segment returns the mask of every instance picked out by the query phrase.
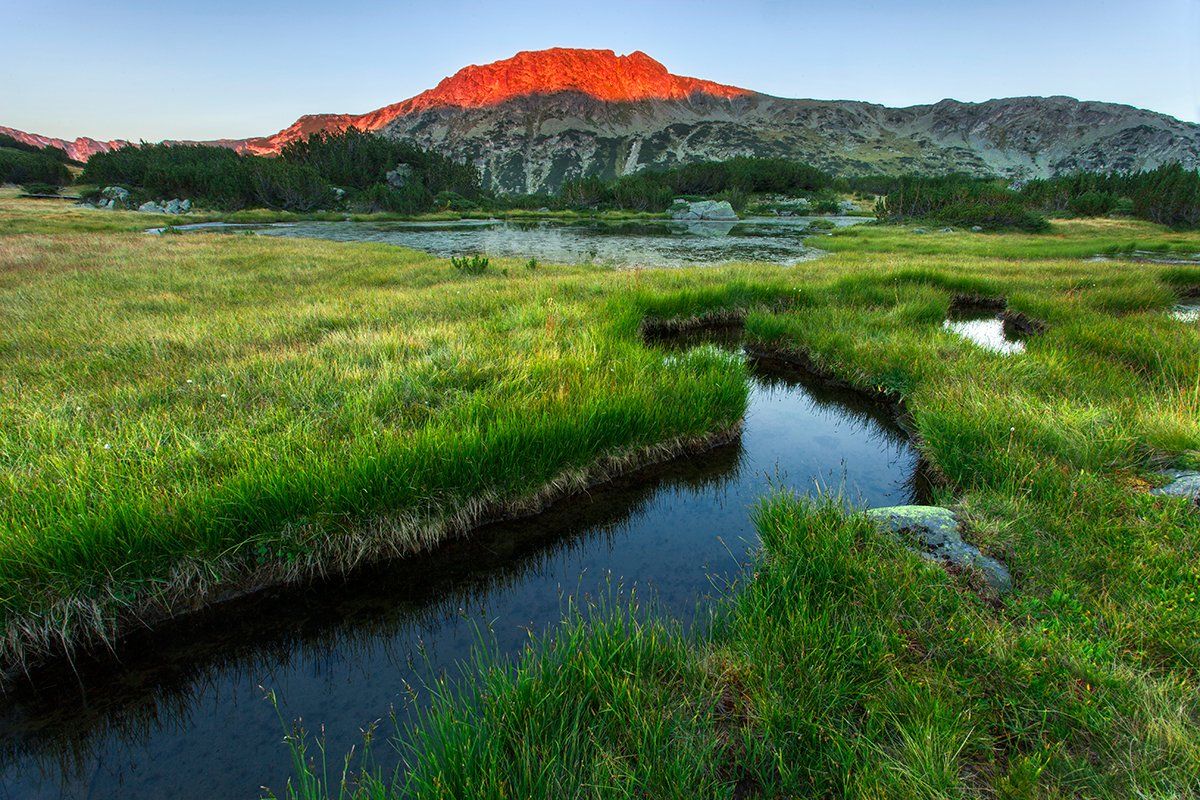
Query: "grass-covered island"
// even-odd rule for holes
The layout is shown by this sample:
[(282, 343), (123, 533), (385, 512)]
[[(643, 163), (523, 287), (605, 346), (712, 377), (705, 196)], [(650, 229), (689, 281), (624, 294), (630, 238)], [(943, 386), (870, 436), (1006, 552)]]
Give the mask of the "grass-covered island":
[[(431, 256), (380, 245), (205, 234), (146, 236), (147, 216), (0, 198), (0, 657), (9, 676), (36, 661), (255, 587), (339, 572), (380, 557), (410, 557), (482, 519), (528, 510), (643, 462), (701, 450), (737, 427), (746, 402), (745, 366), (708, 348), (670, 359), (641, 338), (645, 321), (738, 321), (751, 345), (898, 404), (935, 479), (932, 502), (955, 510), (968, 540), (1009, 568), (1015, 590), (996, 596), (972, 573), (929, 562), (832, 498), (804, 499), (764, 489), (756, 519), (763, 546), (756, 569), (693, 630), (621, 607), (581, 614), (527, 649), (516, 668), (499, 664), (452, 682), (411, 730), (396, 732), (409, 769), (395, 775), (322, 768), (311, 741), (293, 740), (299, 769), (290, 792), (302, 797), (1076, 797), (1186, 798), (1200, 793), (1200, 514), (1187, 500), (1150, 494), (1167, 468), (1200, 468), (1200, 328), (1167, 312), (1200, 286), (1200, 266), (1088, 257), (1136, 251), (1200, 253), (1200, 235), (1127, 218), (1051, 221), (1029, 233), (915, 232), (911, 226), (858, 226), (821, 238), (829, 256), (790, 267), (757, 264), (633, 271), (499, 261), (475, 276)], [(995, 355), (942, 329), (949, 306), (962, 297), (1002, 304), (1038, 331), (1017, 356)]]

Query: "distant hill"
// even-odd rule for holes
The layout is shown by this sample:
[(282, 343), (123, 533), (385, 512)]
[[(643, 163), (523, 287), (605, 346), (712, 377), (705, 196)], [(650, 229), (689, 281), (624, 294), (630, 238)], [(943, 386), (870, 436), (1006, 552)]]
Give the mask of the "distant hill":
[[(273, 136), (210, 142), (250, 153), (272, 155), (289, 142), (321, 130), (343, 130), (351, 126), (409, 140), (479, 166), (486, 185), (504, 192), (551, 191), (568, 178), (586, 175), (610, 177), (643, 169), (743, 155), (784, 156), (843, 173), (964, 172), (1031, 178), (1078, 170), (1141, 170), (1177, 160), (1190, 168), (1200, 168), (1200, 125), (1129, 106), (1056, 97), (1009, 98), (969, 104), (948, 99), (932, 105), (892, 108), (862, 102), (784, 99), (696, 78), (677, 76), (642, 52), (620, 57), (611, 51), (560, 49), (526, 52), (485, 66), (469, 66), (415, 97), (365, 114), (306, 115)], [(0, 131), (26, 141), (58, 145), (78, 160), (125, 143), (81, 138), (70, 143), (0, 127)]]

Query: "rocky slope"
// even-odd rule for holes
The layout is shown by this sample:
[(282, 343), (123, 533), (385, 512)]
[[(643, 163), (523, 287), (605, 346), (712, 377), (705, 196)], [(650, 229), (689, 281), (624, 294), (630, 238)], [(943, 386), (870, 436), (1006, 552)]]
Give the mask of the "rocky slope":
[[(213, 142), (255, 154), (272, 154), (291, 141), (317, 131), (354, 127), (415, 141), (477, 165), (491, 189), (508, 192), (554, 191), (566, 179), (582, 175), (609, 177), (649, 168), (742, 155), (782, 156), (806, 161), (840, 172), (962, 171), (1025, 178), (1076, 170), (1138, 170), (1173, 161), (1200, 168), (1200, 125), (1128, 106), (1055, 97), (1010, 98), (971, 104), (945, 100), (936, 104), (898, 109), (858, 102), (783, 99), (695, 78), (677, 76), (642, 52), (620, 57), (611, 51), (556, 49), (525, 53), (484, 66), (469, 66), (413, 98), (362, 115), (332, 114), (305, 116), (273, 136)], [(57, 143), (79, 158), (121, 143), (81, 139), (72, 143), (33, 137), (43, 143)]]

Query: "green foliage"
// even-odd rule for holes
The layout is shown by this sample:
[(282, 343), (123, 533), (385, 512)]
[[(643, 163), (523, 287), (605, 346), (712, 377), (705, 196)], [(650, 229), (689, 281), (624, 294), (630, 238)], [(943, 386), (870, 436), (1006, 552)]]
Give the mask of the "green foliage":
[(750, 194), (769, 193), (795, 196), (819, 191), (832, 185), (832, 176), (810, 165), (784, 159), (737, 157), (728, 160), (690, 164), (664, 170), (645, 170), (609, 181), (594, 177), (577, 178), (564, 183), (556, 200), (557, 207), (581, 209), (604, 208), (659, 212), (667, 210), (673, 199), (682, 196), (700, 196), (728, 200), (734, 208), (743, 208)]
[[(443, 207), (459, 210), (474, 208), (482, 194), (476, 169), (401, 142), (351, 129), (342, 133), (319, 133), (286, 146), (277, 158), (242, 155), (226, 148), (200, 145), (133, 145), (108, 153), (96, 154), (88, 163), (79, 181), (99, 186), (116, 184), (133, 188), (138, 198), (187, 197), (212, 208), (228, 210), (261, 207), (302, 213), (341, 206), (334, 185), (348, 192), (345, 201), (354, 211), (416, 214), (433, 208), (440, 198)], [(408, 173), (399, 188), (388, 183), (387, 173), (399, 167)]]
[[(429, 198), (445, 194), (449, 198), (458, 198), (462, 204), (481, 198), (480, 177), (473, 165), (463, 164), (432, 151), (427, 151), (407, 142), (350, 128), (343, 132), (319, 132), (285, 146), (279, 156), (282, 161), (309, 166), (333, 185), (349, 190), (366, 191), (379, 184), (387, 184), (387, 173), (400, 167), (408, 173), (403, 190), (408, 188), (407, 182), (415, 181)], [(409, 193), (407, 202), (417, 195)]]
[(51, 184), (55, 186), (61, 186), (70, 182), (70, 173), (65, 164), (56, 158), (46, 155), (39, 151), (32, 152), (27, 149), (17, 149), (0, 146), (0, 183), (14, 183), (19, 184), (34, 183)]
[(27, 183), (22, 185), (22, 189), (28, 194), (41, 195), (51, 195), (58, 194), (61, 187), (53, 184), (37, 182)]
[(79, 180), (96, 186), (119, 185), (132, 188), (136, 198), (154, 199), (175, 197), (190, 198), (200, 204), (224, 210), (258, 207), (303, 212), (328, 207), (333, 198), (332, 187), (310, 167), (262, 157), (241, 155), (227, 148), (202, 145), (143, 144), (139, 146), (130, 145), (111, 152), (95, 154), (88, 162)]
[(893, 221), (915, 218), (924, 218), (966, 226), (1013, 229), (1035, 232), (1047, 230), (1049, 224), (1041, 215), (1028, 209), (1023, 202), (1019, 193), (1004, 186), (1001, 181), (954, 174), (934, 177), (905, 176), (897, 180), (885, 197), (877, 203), (876, 212), (879, 219)]
[(473, 254), (460, 257), (451, 257), (451, 266), (460, 273), (466, 275), (480, 275), (484, 273), (489, 269), (490, 261), (488, 257), (481, 254)]

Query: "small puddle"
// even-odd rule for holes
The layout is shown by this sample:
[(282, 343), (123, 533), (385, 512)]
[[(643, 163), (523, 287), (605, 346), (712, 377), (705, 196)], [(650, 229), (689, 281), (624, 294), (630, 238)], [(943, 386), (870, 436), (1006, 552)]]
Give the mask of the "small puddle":
[(1003, 318), (1002, 314), (992, 310), (976, 308), (952, 308), (949, 315), (943, 323), (944, 329), (968, 340), (987, 350), (1004, 355), (1017, 354), (1025, 351), (1024, 335), (1019, 332), (1014, 324)]
[[(807, 493), (819, 486), (842, 489), (849, 503), (880, 506), (920, 501), (926, 493), (916, 451), (887, 408), (830, 386), (782, 362), (752, 358), (748, 409), (740, 436), (732, 444), (649, 468), (563, 501), (534, 517), (487, 526), (424, 557), (382, 564), (342, 582), (280, 590), (230, 603), (120, 642), (116, 656), (43, 669), (33, 677), (36, 689), (18, 688), (0, 701), (0, 798), (169, 798), (258, 797), (263, 784), (281, 793), (291, 772), (280, 723), (259, 687), (277, 691), (287, 721), (302, 716), (308, 731), (322, 730), (334, 761), (361, 741), (361, 730), (379, 717), (390, 736), (389, 707), (402, 719), (425, 699), (420, 687), (432, 674), (455, 674), (483, 629), (495, 651), (509, 656), (560, 619), (567, 599), (592, 600), (620, 586), (654, 600), (657, 609), (688, 622), (702, 597), (720, 594), (752, 558), (758, 544), (749, 511), (772, 483)], [(395, 752), (380, 744), (373, 755), (385, 770), (396, 766)]]

